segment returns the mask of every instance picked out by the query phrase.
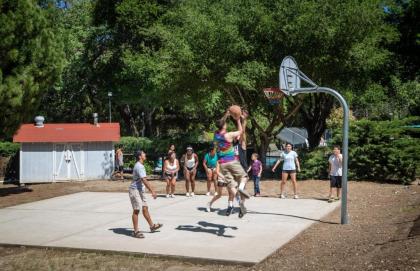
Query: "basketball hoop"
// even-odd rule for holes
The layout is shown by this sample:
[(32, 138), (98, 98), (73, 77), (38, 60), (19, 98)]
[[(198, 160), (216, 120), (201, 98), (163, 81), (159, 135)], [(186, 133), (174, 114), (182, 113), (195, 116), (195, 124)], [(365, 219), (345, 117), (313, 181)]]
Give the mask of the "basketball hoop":
[(268, 100), (271, 105), (275, 105), (280, 103), (280, 99), (284, 96), (284, 93), (278, 88), (273, 87), (269, 88), (264, 88), (263, 90), (264, 94)]

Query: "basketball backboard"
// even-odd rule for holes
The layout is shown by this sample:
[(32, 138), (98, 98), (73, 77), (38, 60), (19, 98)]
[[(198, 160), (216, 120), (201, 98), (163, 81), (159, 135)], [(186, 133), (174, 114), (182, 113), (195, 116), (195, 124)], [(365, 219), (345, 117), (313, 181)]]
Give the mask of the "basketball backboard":
[(290, 56), (286, 56), (283, 60), (280, 67), (279, 74), (279, 80), (280, 88), (286, 95), (290, 95), (292, 93), (289, 93), (295, 89), (296, 89), (300, 88), (301, 78), (300, 80), (299, 74), (299, 70), (296, 62), (294, 58)]

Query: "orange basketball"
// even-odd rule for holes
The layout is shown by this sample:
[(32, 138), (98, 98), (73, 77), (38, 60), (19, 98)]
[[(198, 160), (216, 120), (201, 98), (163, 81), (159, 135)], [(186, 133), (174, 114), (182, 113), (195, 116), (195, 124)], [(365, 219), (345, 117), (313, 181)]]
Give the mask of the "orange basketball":
[(240, 118), (242, 114), (242, 112), (241, 108), (237, 105), (233, 105), (229, 107), (229, 111), (231, 116), (236, 120)]

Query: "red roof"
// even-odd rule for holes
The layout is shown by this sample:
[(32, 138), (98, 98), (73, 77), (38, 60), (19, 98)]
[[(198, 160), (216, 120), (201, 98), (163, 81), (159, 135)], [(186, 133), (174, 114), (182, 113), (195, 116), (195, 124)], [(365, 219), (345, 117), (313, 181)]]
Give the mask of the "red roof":
[(103, 142), (107, 141), (118, 142), (120, 139), (120, 127), (119, 123), (100, 123), (96, 126), (88, 123), (69, 123), (67, 124), (44, 124), (44, 127), (37, 127), (33, 124), (23, 124), (13, 137), (13, 142), (99, 142), (97, 141)]

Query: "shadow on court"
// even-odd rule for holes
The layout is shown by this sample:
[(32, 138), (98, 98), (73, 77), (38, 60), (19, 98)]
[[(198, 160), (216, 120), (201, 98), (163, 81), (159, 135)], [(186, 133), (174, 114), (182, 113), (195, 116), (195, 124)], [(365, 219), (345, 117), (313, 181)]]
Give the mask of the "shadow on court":
[(276, 213), (262, 212), (248, 211), (247, 214), (268, 215), (272, 215), (289, 217), (301, 219), (308, 220), (312, 221), (317, 222), (328, 224), (341, 224), (337, 222), (323, 221), (318, 219), (314, 219), (300, 216), (292, 215), (288, 214)]
[(133, 231), (132, 229), (124, 228), (113, 228), (108, 230), (115, 232), (113, 233), (123, 235), (130, 236), (131, 238)]
[(234, 226), (228, 226), (220, 224), (216, 224), (203, 221), (196, 223), (200, 226), (190, 225), (180, 225), (176, 228), (174, 229), (178, 230), (196, 232), (200, 232), (212, 234), (223, 237), (231, 238), (235, 238), (234, 237), (233, 235), (226, 235), (225, 233), (227, 228), (228, 229), (237, 230), (238, 228)]

